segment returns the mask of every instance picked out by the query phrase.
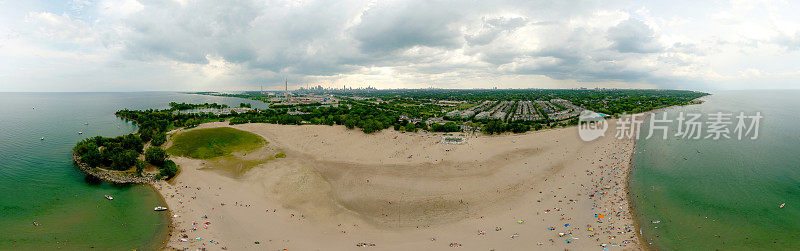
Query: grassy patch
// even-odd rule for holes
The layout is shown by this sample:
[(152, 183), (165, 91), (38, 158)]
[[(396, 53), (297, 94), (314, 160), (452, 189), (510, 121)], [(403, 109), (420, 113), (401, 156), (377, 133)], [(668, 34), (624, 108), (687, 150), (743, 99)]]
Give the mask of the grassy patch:
[(227, 155), (234, 152), (254, 150), (264, 145), (265, 140), (256, 134), (240, 130), (227, 127), (219, 127), (221, 128), (198, 129), (185, 132), (175, 135), (173, 139), (173, 145), (167, 150), (168, 154), (200, 159), (207, 159)]

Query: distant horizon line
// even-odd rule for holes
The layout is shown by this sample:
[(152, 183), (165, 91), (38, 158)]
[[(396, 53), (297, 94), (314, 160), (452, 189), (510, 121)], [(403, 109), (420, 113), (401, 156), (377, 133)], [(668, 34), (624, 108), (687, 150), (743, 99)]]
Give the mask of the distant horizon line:
[[(499, 88), (495, 89), (489, 88), (395, 88), (379, 89), (378, 88), (374, 89), (380, 91), (395, 90), (672, 90), (695, 91), (707, 92), (716, 91), (775, 91), (779, 90), (800, 91), (800, 88), (796, 88), (792, 89), (788, 88), (775, 88), (753, 89), (723, 89), (701, 90), (679, 89), (657, 88), (587, 88), (583, 89), (577, 88)], [(216, 90), (206, 90), (202, 91), (194, 90), (143, 90), (139, 91), (0, 91), (0, 93), (130, 93), (153, 92), (175, 92), (182, 93), (221, 92), (260, 92), (260, 90), (228, 90), (224, 91)], [(264, 90), (264, 92), (283, 92), (283, 90)], [(343, 90), (341, 89), (332, 89), (335, 90)], [(293, 91), (299, 90), (298, 88)]]

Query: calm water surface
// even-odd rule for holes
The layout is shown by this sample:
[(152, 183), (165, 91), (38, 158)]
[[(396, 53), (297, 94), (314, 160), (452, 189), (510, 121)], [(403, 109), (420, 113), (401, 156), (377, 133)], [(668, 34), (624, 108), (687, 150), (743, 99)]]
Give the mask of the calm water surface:
[[(704, 104), (671, 109), (666, 111), (672, 119), (680, 112), (702, 113), (705, 121), (706, 114), (719, 112), (734, 113), (744, 112), (749, 115), (759, 112), (765, 117), (761, 120), (758, 140), (695, 140), (679, 139), (673, 136), (663, 141), (658, 132), (654, 138), (637, 141), (630, 184), (632, 200), (644, 238), (659, 250), (738, 250), (749, 249), (800, 250), (800, 141), (800, 115), (796, 112), (800, 104), (800, 91), (727, 91), (706, 97)], [(643, 125), (643, 132), (650, 130), (647, 121)], [(676, 132), (678, 126), (671, 126), (671, 136)], [(783, 208), (778, 207), (783, 203), (787, 205)]]
[[(73, 249), (93, 248), (103, 250), (157, 249), (167, 232), (168, 219), (166, 214), (154, 212), (152, 207), (163, 204), (159, 195), (147, 185), (114, 185), (89, 181), (86, 176), (72, 166), (71, 150), (75, 143), (83, 139), (99, 135), (109, 137), (127, 134), (135, 131), (137, 127), (114, 116), (115, 111), (126, 108), (131, 109), (168, 108), (168, 103), (173, 101), (199, 103), (214, 102), (237, 106), (240, 102), (252, 103), (254, 108), (267, 106), (262, 102), (243, 99), (162, 92), (143, 92), (139, 93), (0, 93), (0, 249), (20, 248), (29, 250), (62, 248)], [(114, 196), (113, 202), (103, 198), (105, 194)], [(39, 222), (40, 226), (34, 226), (33, 221)]]
[[(800, 249), (800, 153), (800, 118), (795, 110), (800, 106), (800, 91), (759, 91), (755, 92), (720, 92), (706, 98), (707, 102), (701, 105), (669, 109), (668, 113), (672, 118), (680, 111), (706, 114), (719, 111), (751, 114), (759, 110), (763, 116), (758, 140), (687, 140), (674, 137), (663, 140), (659, 137), (637, 141), (630, 185), (632, 200), (644, 238), (658, 249)], [(116, 136), (136, 131), (135, 126), (115, 117), (112, 113), (121, 109), (165, 108), (170, 101), (195, 103), (214, 102), (235, 105), (244, 101), (263, 108), (263, 103), (249, 100), (175, 93), (154, 92), (150, 93), (0, 93), (0, 249), (19, 247), (29, 249), (40, 248), (155, 249), (166, 235), (168, 216), (151, 211), (153, 207), (162, 203), (157, 193), (144, 185), (122, 186), (90, 182), (71, 165), (71, 149), (77, 141), (97, 135)], [(104, 193), (114, 196), (113, 202), (103, 198)], [(649, 130), (646, 122), (642, 130)], [(786, 202), (786, 208), (777, 207)]]

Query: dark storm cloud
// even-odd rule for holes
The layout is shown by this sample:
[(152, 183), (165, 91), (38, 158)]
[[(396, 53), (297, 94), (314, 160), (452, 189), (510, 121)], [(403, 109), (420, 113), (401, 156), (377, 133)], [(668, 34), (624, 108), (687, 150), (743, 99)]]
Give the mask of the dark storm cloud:
[(256, 48), (248, 42), (248, 36), (252, 30), (251, 24), (261, 13), (262, 8), (249, 0), (241, 1), (230, 1), (230, 4), (220, 4), (214, 1), (199, 1), (185, 7), (173, 2), (146, 2), (145, 9), (125, 21), (133, 31), (128, 38), (127, 49), (127, 55), (134, 58), (147, 59), (162, 57), (188, 63), (201, 63), (206, 62), (206, 54), (212, 54), (221, 55), (227, 60), (234, 62), (246, 62), (252, 59)]
[[(599, 4), (593, 1), (571, 1), (555, 3), (537, 1), (522, 3), (501, 1), (489, 4), (481, 1), (382, 1), (367, 3), (358, 1), (258, 2), (247, 0), (230, 1), (222, 4), (216, 1), (199, 0), (183, 6), (173, 2), (141, 2), (146, 7), (125, 21), (130, 31), (125, 40), (125, 56), (142, 61), (162, 59), (195, 64), (206, 64), (208, 56), (217, 57), (242, 66), (249, 71), (262, 71), (264, 76), (292, 75), (296, 77), (345, 75), (370, 67), (395, 67), (407, 73), (421, 75), (454, 72), (482, 72), (486, 75), (519, 74), (542, 75), (557, 79), (575, 79), (583, 81), (641, 81), (651, 79), (652, 70), (628, 65), (635, 62), (639, 54), (655, 53), (664, 49), (657, 42), (654, 30), (640, 20), (632, 18), (613, 24), (599, 33), (570, 21), (595, 14)], [(556, 41), (550, 37), (564, 37)], [(529, 44), (537, 44), (533, 50)]]
[(466, 9), (456, 7), (461, 3), (454, 1), (440, 2), (439, 1), (421, 1), (395, 2), (381, 2), (364, 12), (361, 18), (361, 23), (352, 29), (352, 35), (359, 41), (361, 50), (370, 53), (389, 53), (399, 50), (417, 46), (452, 48), (461, 47), (460, 34), (457, 24), (466, 14)]

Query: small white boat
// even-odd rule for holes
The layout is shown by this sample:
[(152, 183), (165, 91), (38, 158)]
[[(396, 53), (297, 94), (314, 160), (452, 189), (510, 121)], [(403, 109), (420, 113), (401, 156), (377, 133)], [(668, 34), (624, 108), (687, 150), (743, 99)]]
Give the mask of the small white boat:
[(84, 125), (88, 125), (90, 123), (86, 122), (85, 121)]
[(44, 137), (41, 137), (40, 140), (44, 140)]
[(81, 131), (78, 132), (79, 136), (80, 135), (84, 133)]
[(105, 198), (109, 200), (113, 200), (114, 198), (112, 196), (108, 195), (104, 195)]
[(779, 208), (783, 208), (785, 205), (785, 203), (782, 203), (779, 207)]
[(157, 207), (156, 208), (155, 206), (154, 211), (163, 211), (167, 210), (167, 207), (159, 206)]

